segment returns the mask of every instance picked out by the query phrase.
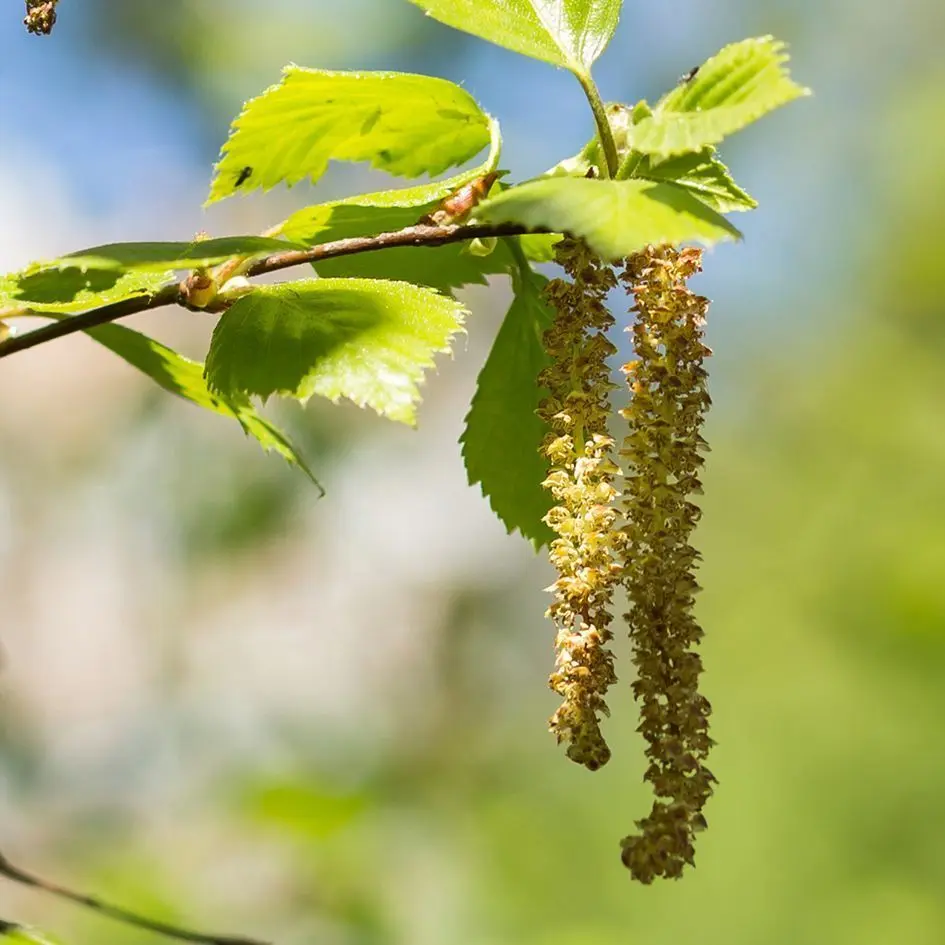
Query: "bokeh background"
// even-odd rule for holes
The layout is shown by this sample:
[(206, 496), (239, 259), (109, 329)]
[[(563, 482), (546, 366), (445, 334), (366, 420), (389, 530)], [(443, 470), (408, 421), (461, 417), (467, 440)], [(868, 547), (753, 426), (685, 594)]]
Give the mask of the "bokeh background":
[[(699, 288), (711, 297), (712, 395), (700, 603), (720, 783), (694, 870), (678, 883), (636, 887), (618, 862), (618, 841), (650, 807), (627, 680), (612, 701), (614, 761), (595, 776), (567, 762), (546, 732), (553, 629), (543, 618), (548, 565), (498, 523), (464, 476), (457, 441), (476, 376), (509, 298), (505, 284), (469, 291), (469, 335), (429, 382), (417, 432), (340, 405), (281, 411), (329, 493), (322, 501), (303, 477), (258, 450), (235, 426), (169, 397), (85, 338), (71, 337), (0, 363), (0, 849), (14, 861), (167, 919), (292, 945), (533, 945), (676, 945), (931, 945), (945, 941), (945, 272), (940, 239), (945, 215), (945, 7), (938, 1), (630, 0), (598, 78), (608, 100), (652, 99), (726, 42), (771, 31), (792, 44), (794, 75), (817, 92), (731, 140), (724, 155), (762, 209), (741, 220), (747, 241), (712, 252)], [(577, 150), (591, 132), (583, 100), (571, 77), (438, 26), (402, 0), (62, 0), (59, 25), (48, 40), (25, 35), (18, 3), (5, 4), (0, 24), (0, 269), (106, 241), (259, 231), (293, 207), (379, 183), (360, 168), (335, 169), (322, 184), (200, 210), (215, 155), (242, 100), (275, 81), (283, 64), (424, 71), (463, 82), (505, 126), (505, 165), (524, 178)], [(154, 939), (3, 883), (0, 917), (35, 924), (72, 945), (141, 945)], [(130, 322), (198, 357), (212, 327), (203, 317), (167, 309)]]

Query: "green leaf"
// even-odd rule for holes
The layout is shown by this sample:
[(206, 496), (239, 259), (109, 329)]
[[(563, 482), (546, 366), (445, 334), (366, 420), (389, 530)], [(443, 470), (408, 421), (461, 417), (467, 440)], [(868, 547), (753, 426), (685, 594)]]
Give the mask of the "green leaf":
[[(416, 224), (421, 217), (454, 191), (485, 173), (485, 165), (440, 182), (405, 189), (362, 195), (305, 208), (291, 215), (282, 226), (281, 232), (289, 239), (311, 244), (396, 231)], [(446, 291), (468, 284), (485, 284), (487, 275), (508, 271), (508, 257), (502, 253), (488, 257), (476, 257), (467, 252), (465, 244), (457, 243), (436, 247), (397, 247), (375, 252), (350, 255), (317, 263), (314, 267), (322, 277), (359, 277), (414, 282)]]
[(542, 263), (553, 262), (555, 258), (554, 245), (562, 239), (562, 234), (549, 233), (543, 234), (527, 234), (519, 237), (519, 242), (526, 258), (532, 261)]
[(246, 103), (224, 146), (207, 203), (259, 188), (267, 190), (282, 182), (290, 186), (306, 178), (315, 181), (323, 175), (330, 160), (368, 161), (375, 167), (404, 177), (435, 176), (472, 158), (490, 143), (491, 121), (465, 89), (445, 80), (426, 76), (386, 72), (331, 72), (288, 66), (280, 83)]
[(36, 263), (17, 273), (4, 277), (0, 284), (0, 305), (23, 306), (37, 311), (67, 313), (116, 302), (141, 294), (154, 292), (173, 280), (173, 270), (213, 265), (238, 256), (252, 257), (295, 248), (305, 248), (304, 244), (262, 236), (238, 236), (187, 243), (174, 242), (120, 243), (94, 247), (48, 262)]
[[(299, 467), (320, 489), (318, 481), (297, 449), (281, 431), (258, 413), (246, 396), (237, 394), (228, 395), (210, 391), (204, 377), (204, 366), (181, 355), (150, 337), (121, 325), (109, 324), (85, 330), (88, 335), (149, 377), (162, 388), (200, 407), (237, 420), (247, 435), (254, 437), (264, 450), (277, 452), (291, 465)], [(69, 317), (47, 312), (42, 316), (61, 321)]]
[(622, 0), (410, 0), (438, 21), (524, 55), (544, 61), (579, 74), (586, 74), (612, 38), (618, 22)]
[(517, 529), (538, 548), (550, 540), (552, 532), (542, 520), (551, 506), (550, 494), (540, 486), (547, 474), (547, 464), (538, 451), (547, 429), (536, 413), (540, 401), (547, 393), (538, 386), (538, 373), (549, 363), (541, 339), (553, 320), (553, 313), (542, 297), (547, 278), (529, 271), (517, 273), (513, 281), (515, 296), (480, 375), (461, 441), (470, 486), (479, 483), (492, 508), (510, 533)]
[(606, 260), (619, 259), (638, 251), (648, 244), (694, 242), (710, 245), (720, 240), (740, 238), (740, 232), (725, 219), (684, 188), (675, 184), (633, 179), (621, 181), (580, 179), (564, 177), (538, 180), (508, 190), (481, 205), (477, 213), (481, 219), (495, 223), (519, 223), (529, 228), (568, 233), (585, 239), (593, 250)]
[(317, 394), (337, 401), (342, 396), (400, 422), (413, 423), (424, 371), (434, 365), (434, 353), (448, 351), (451, 338), (462, 326), (464, 310), (459, 303), (429, 289), (409, 283), (362, 279), (322, 279), (259, 287), (234, 303), (221, 317), (214, 332), (207, 363), (209, 388), (230, 395), (242, 393), (267, 398), (275, 393), (304, 401)]
[[(340, 200), (314, 205), (300, 209), (287, 218), (279, 228), (279, 232), (287, 239), (309, 244), (326, 241), (324, 234), (330, 230), (339, 208), (351, 207), (365, 210), (361, 215), (363, 221), (356, 235), (367, 235), (385, 231), (390, 228), (385, 217), (372, 211), (391, 209), (395, 210), (410, 209), (411, 223), (415, 223), (423, 213), (456, 190), (487, 172), (485, 164), (471, 170), (440, 181), (411, 187), (358, 195)], [(379, 227), (374, 227), (373, 220), (381, 221)], [(391, 220), (400, 219), (392, 215)]]
[(2, 921), (0, 925), (0, 939), (6, 939), (9, 945), (59, 945), (58, 940), (52, 938), (34, 928), (13, 923)]
[[(395, 247), (381, 251), (339, 257), (315, 264), (314, 268), (321, 276), (332, 278), (350, 277), (412, 282), (447, 292), (468, 284), (486, 284), (489, 275), (506, 273), (509, 263), (506, 254), (497, 252), (485, 257), (469, 253), (466, 243), (455, 243), (437, 247)], [(338, 221), (340, 233), (347, 222), (343, 215)]]
[(70, 254), (56, 261), (57, 265), (101, 269), (142, 270), (193, 269), (198, 267), (214, 265), (233, 257), (253, 257), (300, 247), (285, 240), (264, 236), (250, 235), (181, 242), (152, 242), (107, 244)]
[(782, 42), (766, 36), (729, 45), (705, 63), (692, 80), (682, 83), (665, 96), (657, 105), (652, 116), (634, 125), (631, 131), (632, 147), (640, 152), (665, 156), (698, 151), (716, 144), (777, 108), (811, 92), (792, 81), (785, 66), (789, 58)]
[(27, 308), (38, 313), (71, 313), (121, 301), (139, 295), (155, 293), (173, 280), (173, 274), (168, 272), (124, 272), (114, 269), (92, 269), (84, 271), (76, 268), (33, 268), (0, 279), (0, 308)]
[(634, 151), (625, 163), (625, 167), (636, 158), (635, 166), (630, 176), (650, 180), (672, 182), (684, 188), (719, 213), (750, 210), (757, 207), (757, 202), (736, 184), (725, 165), (712, 148), (706, 148), (699, 152), (685, 154), (662, 160), (651, 155), (643, 156)]

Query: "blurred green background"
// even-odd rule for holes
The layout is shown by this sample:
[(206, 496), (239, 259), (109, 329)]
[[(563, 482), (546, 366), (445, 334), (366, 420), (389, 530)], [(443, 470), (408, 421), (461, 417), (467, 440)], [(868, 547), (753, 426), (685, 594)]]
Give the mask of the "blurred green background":
[[(701, 545), (707, 694), (715, 705), (713, 769), (721, 781), (693, 870), (681, 882), (638, 888), (619, 864), (618, 841), (650, 807), (627, 678), (612, 702), (612, 764), (594, 776), (567, 761), (546, 732), (553, 631), (543, 618), (550, 570), (521, 540), (507, 535), (465, 479), (456, 442), (472, 389), (509, 295), (505, 285), (469, 291), (469, 336), (429, 382), (418, 432), (340, 406), (282, 412), (328, 490), (327, 499), (224, 422), (165, 396), (84, 338), (67, 338), (0, 364), (0, 775), (0, 849), (14, 861), (167, 919), (287, 944), (670, 945), (921, 945), (945, 942), (945, 395), (945, 282), (939, 231), (945, 219), (945, 7), (938, 0), (698, 3), (693, 0), (630, 1), (598, 77), (608, 100), (651, 99), (726, 42), (771, 31), (792, 44), (794, 75), (817, 93), (734, 139), (724, 154), (762, 208), (743, 223), (747, 242), (710, 253), (699, 289), (709, 295), (713, 409)], [(507, 165), (522, 178), (573, 152), (591, 133), (580, 91), (570, 77), (439, 27), (402, 0), (65, 0), (52, 38), (26, 37), (13, 3), (0, 24), (0, 269), (109, 240), (258, 230), (314, 196), (303, 188), (199, 211), (214, 156), (241, 101), (276, 80), (282, 64), (423, 70), (461, 81), (504, 123)], [(3, 883), (0, 918), (34, 923), (72, 945), (137, 945), (154, 939)], [(196, 355), (205, 349), (210, 321), (165, 310), (131, 322)], [(375, 180), (352, 168), (333, 171), (316, 196), (369, 189)]]

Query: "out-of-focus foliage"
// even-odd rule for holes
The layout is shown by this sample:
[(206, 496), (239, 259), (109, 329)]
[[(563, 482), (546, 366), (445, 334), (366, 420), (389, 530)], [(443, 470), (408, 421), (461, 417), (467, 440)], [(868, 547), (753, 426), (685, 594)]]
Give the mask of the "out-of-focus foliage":
[[(399, 3), (379, 3), (375, 0), (345, 0), (341, 4), (311, 3), (306, 0), (228, 0), (224, 8), (207, 0), (162, 0), (161, 4), (127, 3), (122, 0), (93, 0), (82, 7), (84, 39), (99, 54), (103, 49), (134, 66), (148, 65), (163, 80), (197, 93), (203, 101), (230, 113), (242, 100), (268, 84), (286, 61), (317, 62), (326, 68), (341, 67), (394, 55), (405, 59), (429, 53), (432, 26), (418, 11), (412, 15)], [(446, 56), (463, 40), (458, 33), (455, 38), (438, 36)]]
[[(430, 394), (419, 432), (383, 429), (358, 413), (293, 415), (293, 435), (314, 437), (329, 496), (316, 504), (310, 486), (252, 451), (233, 452), (212, 418), (152, 400), (129, 412), (123, 444), (99, 432), (96, 415), (136, 402), (127, 387), (82, 388), (90, 342), (3, 367), (0, 521), (6, 689), (2, 731), (4, 853), (164, 917), (290, 943), (464, 943), (705, 945), (938, 945), (945, 937), (942, 721), (945, 708), (945, 402), (939, 394), (945, 362), (939, 238), (945, 205), (945, 132), (930, 118), (945, 109), (940, 3), (913, 1), (899, 8), (847, 0), (831, 5), (731, 4), (732, 31), (772, 29), (790, 38), (797, 59), (822, 64), (817, 96), (767, 164), (764, 124), (734, 163), (764, 207), (745, 244), (719, 250), (706, 264), (737, 276), (714, 284), (710, 324), (715, 392), (701, 546), (707, 695), (713, 700), (718, 786), (695, 870), (679, 883), (636, 889), (619, 864), (617, 840), (648, 807), (627, 679), (613, 703), (612, 764), (594, 776), (563, 762), (542, 725), (555, 700), (543, 687), (553, 653), (539, 588), (549, 580), (519, 537), (506, 538), (450, 458), (489, 333), (508, 305), (475, 291), (468, 349), (436, 397)], [(138, 945), (154, 940), (3, 886), (2, 914), (50, 931), (69, 944)], [(665, 4), (642, 4), (623, 43), (641, 57), (643, 38), (704, 54), (720, 44), (691, 36), (722, 29), (702, 4), (671, 11), (681, 35), (671, 38)], [(76, 384), (70, 403), (27, 402), (12, 382), (33, 370)], [(241, 501), (248, 493), (274, 496), (249, 542)], [(251, 48), (251, 28), (233, 12), (223, 26)], [(796, 269), (809, 245), (828, 255)], [(867, 71), (878, 84), (860, 95)]]

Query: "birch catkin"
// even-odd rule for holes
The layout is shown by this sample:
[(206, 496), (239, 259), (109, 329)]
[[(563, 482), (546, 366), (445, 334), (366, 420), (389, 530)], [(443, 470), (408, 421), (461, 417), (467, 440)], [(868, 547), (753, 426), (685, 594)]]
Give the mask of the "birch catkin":
[(623, 579), (631, 604), (627, 617), (637, 675), (632, 687), (642, 715), (639, 729), (646, 740), (649, 763), (645, 775), (657, 798), (649, 816), (637, 822), (640, 833), (622, 840), (622, 860), (636, 879), (649, 884), (656, 876), (677, 877), (694, 858), (694, 834), (707, 826), (702, 812), (716, 779), (704, 764), (712, 742), (708, 734), (709, 703), (697, 689), (703, 662), (695, 649), (704, 634), (692, 615), (695, 593), (700, 589), (694, 575), (699, 556), (688, 540), (702, 513), (691, 497), (702, 492), (699, 474), (707, 445), (700, 432), (709, 403), (704, 360), (712, 352), (702, 343), (708, 300), (692, 293), (686, 282), (701, 269), (701, 250), (653, 246), (629, 259), (621, 277), (634, 299), (635, 320), (630, 329), (637, 359), (624, 366), (631, 402), (621, 413), (631, 427), (619, 452), (626, 466), (623, 512), (626, 517)]
[(563, 701), (549, 723), (553, 733), (568, 745), (568, 757), (594, 771), (610, 760), (610, 751), (600, 729), (600, 715), (609, 713), (603, 696), (615, 679), (612, 652), (605, 646), (611, 638), (612, 598), (621, 567), (618, 561), (614, 477), (619, 472), (611, 457), (614, 442), (608, 434), (609, 392), (613, 389), (606, 361), (616, 350), (604, 333), (614, 322), (604, 303), (608, 292), (617, 285), (614, 270), (597, 259), (582, 242), (566, 238), (556, 246), (556, 259), (572, 279), (549, 282), (546, 295), (557, 317), (543, 340), (552, 362), (539, 379), (551, 395), (540, 405), (539, 414), (551, 428), (541, 447), (551, 469), (544, 483), (556, 502), (544, 521), (558, 534), (550, 545), (550, 559), (560, 576), (549, 589), (554, 596), (548, 613), (556, 625), (556, 665), (548, 683)]

